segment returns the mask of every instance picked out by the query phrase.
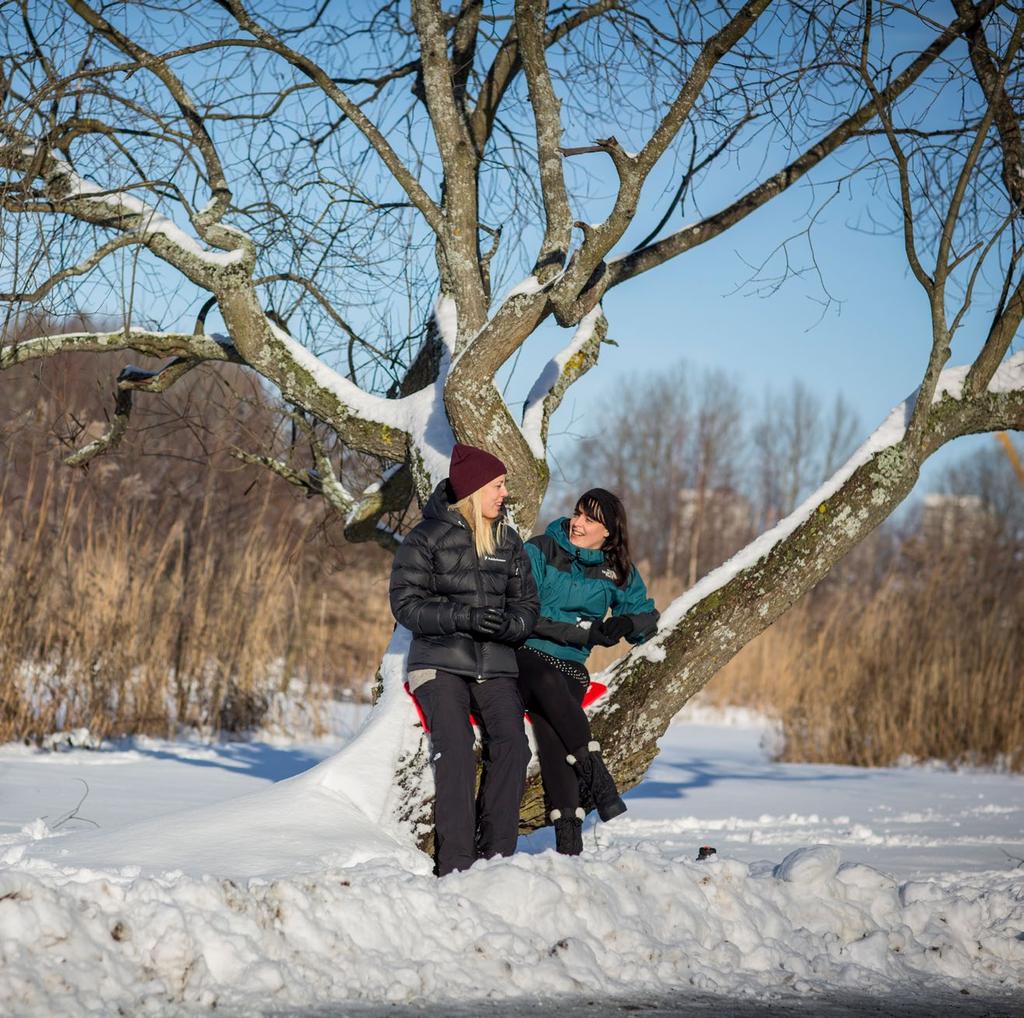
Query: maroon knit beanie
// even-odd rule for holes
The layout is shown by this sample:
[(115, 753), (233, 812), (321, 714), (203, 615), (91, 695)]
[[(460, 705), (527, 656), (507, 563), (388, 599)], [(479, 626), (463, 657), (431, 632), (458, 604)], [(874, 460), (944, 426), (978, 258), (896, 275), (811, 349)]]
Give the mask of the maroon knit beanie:
[(455, 445), (451, 459), (449, 474), (449, 482), (455, 501), (460, 501), (489, 482), (507, 472), (504, 463), (496, 457), (486, 451), (461, 443)]

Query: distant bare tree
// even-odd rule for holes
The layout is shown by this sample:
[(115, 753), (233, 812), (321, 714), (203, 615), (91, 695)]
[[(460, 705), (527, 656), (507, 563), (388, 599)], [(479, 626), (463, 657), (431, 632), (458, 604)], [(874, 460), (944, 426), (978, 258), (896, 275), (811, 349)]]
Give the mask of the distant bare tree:
[(761, 413), (753, 427), (752, 474), (756, 481), (756, 499), (758, 527), (770, 526), (793, 510), (798, 501), (834, 473), (853, 451), (860, 427), (847, 401), (838, 393), (827, 418), (820, 400), (803, 382), (795, 381), (786, 393), (769, 391), (764, 394)]
[(624, 501), (629, 515), (631, 539), (637, 555), (643, 558), (656, 573), (671, 573), (678, 549), (678, 533), (673, 529), (679, 519), (679, 493), (694, 482), (693, 446), (697, 420), (692, 391), (698, 384), (683, 363), (655, 376), (630, 375), (603, 393), (595, 434), (572, 446), (564, 468), (572, 483), (566, 497), (571, 498), (591, 486), (603, 486), (615, 491)]
[[(1012, 463), (1005, 450), (993, 445), (963, 457), (946, 469), (938, 485), (941, 492), (957, 497), (977, 496), (1001, 536), (1016, 542), (1024, 550), (1024, 485), (1014, 471)], [(1015, 443), (1019, 450), (1021, 442)]]
[(793, 510), (799, 500), (828, 478), (854, 450), (859, 425), (847, 401), (839, 393), (826, 413), (819, 398), (800, 382), (782, 392), (766, 391), (758, 418), (748, 421), (744, 408), (752, 402), (723, 371), (694, 371), (681, 362), (669, 370), (625, 378), (602, 394), (598, 433), (573, 445), (566, 462), (574, 494), (595, 483), (613, 487), (626, 501), (630, 514), (630, 529), (636, 552), (656, 575), (679, 576), (691, 585), (710, 568), (717, 566), (760, 531)]

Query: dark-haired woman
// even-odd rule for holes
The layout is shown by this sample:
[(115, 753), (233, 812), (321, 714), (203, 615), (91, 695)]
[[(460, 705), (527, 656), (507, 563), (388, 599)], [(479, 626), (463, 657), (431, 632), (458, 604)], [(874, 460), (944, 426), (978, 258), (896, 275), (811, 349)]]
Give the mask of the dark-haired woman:
[(659, 614), (630, 558), (626, 514), (618, 497), (598, 487), (580, 496), (572, 516), (554, 521), (543, 534), (528, 541), (526, 547), (540, 599), (540, 616), (526, 645), (517, 650), (519, 688), (533, 724), (545, 791), (556, 836), (556, 848), (561, 854), (576, 855), (581, 853), (583, 811), (580, 805), (580, 782), (588, 789), (602, 820), (609, 820), (627, 810), (594, 740), (581, 702), (591, 679), (584, 664), (594, 646), (613, 646), (623, 638), (637, 644), (655, 631)]
[[(395, 556), (390, 585), (390, 602), (395, 619), (413, 633), (408, 663), (408, 682), (425, 716), (429, 730), (436, 793), (434, 807), (437, 875), (468, 869), (477, 858), (513, 854), (517, 841), (520, 804), (530, 755), (523, 722), (523, 706), (516, 682), (517, 664), (512, 645), (520, 644), (536, 623), (538, 604), (531, 568), (518, 535), (502, 521), (502, 507), (507, 494), (504, 463), (486, 451), (460, 444), (453, 451), (448, 478), (439, 484), (424, 509), (423, 519), (406, 537)], [(481, 720), (485, 770), (478, 800), (474, 796), (476, 772), (470, 710)]]

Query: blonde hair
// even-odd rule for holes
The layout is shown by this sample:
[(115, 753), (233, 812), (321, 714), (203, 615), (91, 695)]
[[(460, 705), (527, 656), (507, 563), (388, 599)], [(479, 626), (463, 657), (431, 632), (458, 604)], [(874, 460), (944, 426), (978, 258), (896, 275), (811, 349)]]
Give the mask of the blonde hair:
[(492, 555), (496, 549), (500, 534), (498, 528), (504, 528), (504, 523), (499, 520), (495, 526), (483, 516), (481, 490), (479, 489), (454, 504), (453, 508), (465, 519), (473, 535), (476, 554), (481, 558), (486, 555)]

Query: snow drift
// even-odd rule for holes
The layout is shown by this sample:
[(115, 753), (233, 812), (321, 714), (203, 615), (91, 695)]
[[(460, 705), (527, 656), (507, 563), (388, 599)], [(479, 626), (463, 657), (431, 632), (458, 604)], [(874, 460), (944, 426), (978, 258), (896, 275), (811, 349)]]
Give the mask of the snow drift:
[(487, 863), (440, 881), (386, 860), (281, 880), (194, 878), (176, 872), (147, 878), (130, 868), (104, 873), (31, 861), (0, 874), (0, 998), (13, 1015), (112, 1014), (121, 1006), (149, 1015), (180, 1013), (181, 1006), (262, 1006), (349, 1000), (398, 1001), (584, 993), (631, 994), (689, 987), (706, 992), (749, 994), (786, 990), (971, 986), (992, 993), (1024, 986), (1024, 890), (1021, 879), (1005, 873), (901, 884), (870, 866), (841, 863), (836, 848), (819, 846), (796, 850), (776, 865), (674, 858), (649, 847), (604, 849), (580, 861), (546, 852)]

